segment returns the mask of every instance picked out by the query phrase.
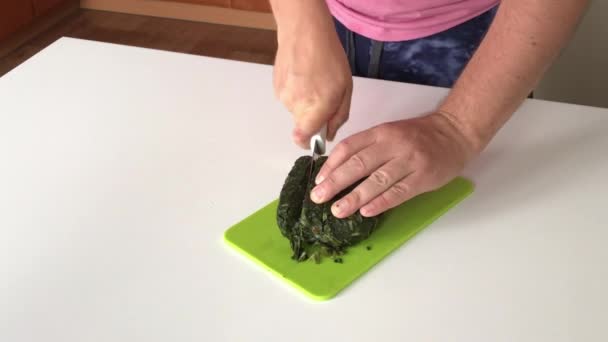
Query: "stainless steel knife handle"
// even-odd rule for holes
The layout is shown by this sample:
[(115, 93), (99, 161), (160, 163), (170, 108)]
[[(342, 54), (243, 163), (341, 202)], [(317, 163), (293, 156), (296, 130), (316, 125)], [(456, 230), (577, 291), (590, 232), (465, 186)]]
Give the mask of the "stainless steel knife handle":
[(312, 151), (316, 154), (320, 155), (325, 154), (326, 150), (326, 140), (327, 128), (327, 124), (324, 124), (319, 132), (311, 137), (310, 143), (310, 147)]

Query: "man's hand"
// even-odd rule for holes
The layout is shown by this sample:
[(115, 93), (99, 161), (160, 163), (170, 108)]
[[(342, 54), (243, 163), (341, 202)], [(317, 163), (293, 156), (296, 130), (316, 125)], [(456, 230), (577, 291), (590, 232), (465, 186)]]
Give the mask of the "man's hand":
[(271, 1), (278, 25), (278, 48), (274, 69), (274, 82), (275, 94), (292, 114), (295, 122), (293, 137), (294, 142), (304, 148), (308, 148), (311, 136), (318, 132), (326, 122), (328, 126), (327, 138), (332, 141), (338, 129), (348, 118), (352, 92), (352, 77), (346, 56), (335, 31), (334, 25), (324, 0), (312, 0), (308, 1)]
[(476, 154), (470, 142), (448, 115), (435, 113), (426, 116), (383, 124), (354, 135), (344, 140), (336, 146), (320, 171), (316, 180), (317, 184), (311, 194), (312, 200), (317, 203), (325, 202), (360, 179), (368, 177), (350, 193), (334, 204), (331, 211), (337, 218), (344, 218), (359, 210), (363, 216), (374, 216), (394, 207), (419, 194), (434, 190), (447, 183), (459, 174), (466, 162)]
[(312, 201), (323, 203), (360, 179), (365, 180), (351, 192), (334, 204), (332, 211), (336, 217), (343, 218), (359, 210), (363, 216), (373, 216), (392, 208), (421, 193), (433, 190), (447, 183), (459, 173), (467, 162), (481, 152), (500, 128), (534, 88), (544, 73), (571, 36), (587, 5), (588, 0), (565, 0), (558, 3), (551, 0), (528, 1), (524, 0), (504, 0), (501, 4), (493, 23), (481, 44), (445, 100), (440, 106), (438, 112), (424, 117), (384, 124), (354, 135), (336, 146), (318, 176), (317, 185), (311, 194)]

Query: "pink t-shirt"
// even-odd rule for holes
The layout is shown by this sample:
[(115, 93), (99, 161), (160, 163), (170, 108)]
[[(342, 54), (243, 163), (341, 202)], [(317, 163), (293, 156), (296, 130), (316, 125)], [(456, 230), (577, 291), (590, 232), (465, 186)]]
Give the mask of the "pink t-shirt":
[(453, 27), (477, 16), (497, 5), (500, 0), (367, 0), (326, 0), (332, 15), (352, 31), (366, 37), (382, 41), (401, 41), (419, 38), (431, 35)]

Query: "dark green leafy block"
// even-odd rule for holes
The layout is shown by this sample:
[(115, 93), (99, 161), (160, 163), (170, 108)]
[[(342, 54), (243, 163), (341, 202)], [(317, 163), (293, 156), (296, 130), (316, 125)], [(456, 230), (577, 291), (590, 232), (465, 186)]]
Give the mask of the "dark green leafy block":
[[(277, 212), (277, 222), (282, 234), (289, 239), (293, 254), (292, 258), (300, 261), (311, 259), (318, 263), (322, 256), (330, 256), (337, 260), (342, 261), (341, 255), (345, 252), (346, 248), (368, 238), (378, 224), (378, 217), (364, 218), (358, 211), (345, 219), (337, 219), (331, 212), (331, 207), (333, 203), (354, 189), (360, 182), (354, 184), (337, 195), (332, 200), (320, 205), (313, 202), (310, 198), (310, 192), (315, 183), (308, 184), (310, 167), (313, 159), (307, 155), (297, 159), (287, 177), (281, 191)], [(320, 157), (315, 163), (312, 176), (313, 180), (328, 157)]]
[(277, 222), (282, 234), (289, 238), (292, 234), (292, 230), (294, 225), (299, 219), (301, 213), (303, 201), (303, 197), (306, 190), (307, 180), (309, 175), (310, 157), (301, 157), (296, 160), (285, 181), (280, 195), (277, 213)]

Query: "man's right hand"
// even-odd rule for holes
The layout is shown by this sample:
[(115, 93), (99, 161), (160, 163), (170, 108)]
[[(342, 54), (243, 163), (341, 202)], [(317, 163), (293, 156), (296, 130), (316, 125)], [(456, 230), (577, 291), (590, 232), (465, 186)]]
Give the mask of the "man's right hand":
[(274, 69), (274, 84), (275, 94), (292, 114), (295, 124), (292, 137), (295, 143), (304, 148), (308, 148), (311, 136), (318, 132), (325, 122), (328, 126), (327, 135), (328, 140), (333, 140), (337, 131), (348, 119), (352, 92), (352, 77), (345, 53), (336, 34), (333, 21), (324, 0), (291, 1), (275, 0), (271, 2), (277, 24), (278, 46)]

